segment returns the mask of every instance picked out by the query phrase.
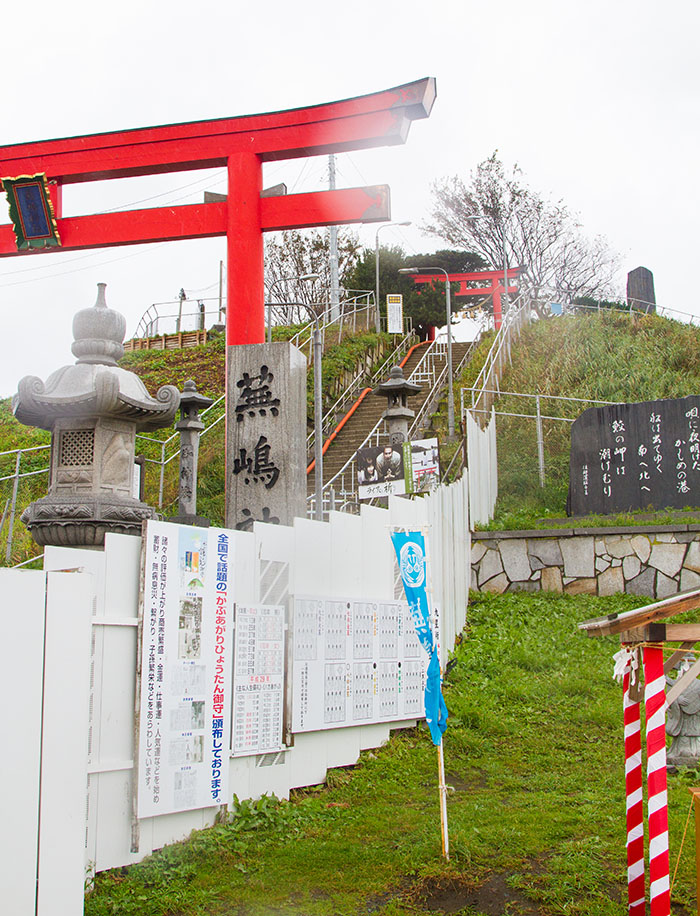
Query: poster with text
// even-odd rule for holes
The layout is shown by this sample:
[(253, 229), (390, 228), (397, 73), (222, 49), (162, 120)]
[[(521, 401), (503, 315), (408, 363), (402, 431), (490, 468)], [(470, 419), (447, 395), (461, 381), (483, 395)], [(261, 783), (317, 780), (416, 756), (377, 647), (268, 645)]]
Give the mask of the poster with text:
[(403, 296), (400, 294), (388, 294), (386, 298), (387, 320), (387, 332), (391, 334), (399, 334), (403, 332)]
[(232, 747), (234, 756), (261, 754), (281, 750), (283, 742), (284, 668), (285, 656), (285, 612), (282, 606), (237, 606), (235, 611), (232, 731)]
[(142, 613), (143, 628), (140, 685), (140, 717), (138, 759), (138, 818), (223, 804), (228, 801), (228, 769), (231, 697), (232, 563), (231, 531), (215, 528), (207, 529), (149, 520), (145, 537), (145, 576)]
[[(437, 437), (428, 439), (414, 440), (408, 443), (410, 451), (410, 476), (407, 480), (407, 493), (425, 493), (430, 492), (439, 486), (440, 478), (439, 446)], [(403, 462), (407, 463), (405, 457)]]
[(424, 713), (423, 696), (428, 659), (418, 640), (406, 602), (346, 599), (296, 598), (294, 604), (292, 731), (300, 732), (422, 717)]
[(360, 500), (391, 495), (401, 495), (406, 493), (403, 444), (392, 445), (388, 444), (381, 446), (372, 446), (359, 449), (356, 453), (356, 459), (358, 494)]

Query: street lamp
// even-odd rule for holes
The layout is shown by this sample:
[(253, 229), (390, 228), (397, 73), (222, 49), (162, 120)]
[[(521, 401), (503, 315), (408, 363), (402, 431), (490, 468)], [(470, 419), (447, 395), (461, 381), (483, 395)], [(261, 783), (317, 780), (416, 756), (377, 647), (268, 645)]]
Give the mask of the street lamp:
[(394, 226), (408, 226), (412, 224), (411, 221), (402, 221), (400, 222), (390, 222), (378, 227), (375, 236), (375, 276), (376, 282), (375, 286), (376, 306), (376, 332), (380, 333), (381, 328), (380, 323), (379, 277), (379, 232), (386, 228)]
[(453, 381), (451, 320), (451, 293), (449, 275), (447, 271), (440, 267), (413, 267), (399, 269), (399, 274), (411, 274), (423, 272), (439, 272), (444, 274), (446, 286), (446, 323), (447, 345), (448, 387), (448, 436), (451, 440), (455, 434), (455, 415)]
[[(320, 279), (320, 275), (313, 273), (298, 276), (277, 278), (269, 287), (268, 294), (271, 299), (271, 294), (274, 287), (280, 283), (295, 281), (314, 281)], [(272, 303), (268, 300), (267, 309), (267, 340), (269, 344), (272, 340), (272, 332), (271, 313)]]

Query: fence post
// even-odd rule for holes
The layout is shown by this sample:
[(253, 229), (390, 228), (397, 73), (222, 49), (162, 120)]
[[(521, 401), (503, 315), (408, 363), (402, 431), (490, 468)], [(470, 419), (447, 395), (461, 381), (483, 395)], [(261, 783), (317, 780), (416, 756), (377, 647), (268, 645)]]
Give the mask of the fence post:
[(16, 507), (18, 491), (19, 475), (22, 452), (20, 449), (17, 454), (15, 475), (14, 479), (8, 531), (6, 550), (6, 565), (10, 565), (11, 558), (13, 535), (13, 531)]
[(165, 444), (164, 441), (161, 445), (161, 459), (160, 468), (159, 491), (159, 501), (158, 503), (159, 509), (162, 509), (163, 503), (164, 477), (165, 453)]
[(539, 393), (536, 397), (536, 415), (537, 437), (538, 458), (540, 486), (544, 488), (545, 482), (544, 451), (540, 398)]

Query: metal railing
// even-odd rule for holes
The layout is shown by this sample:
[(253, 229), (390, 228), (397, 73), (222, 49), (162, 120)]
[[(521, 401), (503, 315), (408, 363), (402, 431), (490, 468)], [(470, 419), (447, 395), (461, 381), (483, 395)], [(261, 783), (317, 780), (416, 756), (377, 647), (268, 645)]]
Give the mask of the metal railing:
[[(322, 419), (322, 430), (324, 437), (331, 433), (339, 418), (347, 414), (347, 409), (356, 400), (362, 389), (376, 386), (390, 367), (402, 358), (416, 339), (412, 329), (407, 331), (396, 347), (392, 348), (386, 357), (369, 374), (367, 369), (360, 370), (333, 404), (325, 413)], [(315, 432), (311, 431), (307, 437), (307, 454), (312, 454), (315, 438)]]
[[(440, 341), (434, 341), (427, 349), (419, 362), (408, 377), (408, 381), (415, 382), (419, 379), (430, 384), (428, 399), (433, 398), (441, 379), (445, 377), (448, 367), (440, 365), (440, 353), (446, 360), (446, 345)], [(328, 481), (324, 481), (323, 494), (325, 512), (326, 508), (326, 493), (332, 489), (336, 502), (339, 498), (344, 505), (357, 505), (357, 495), (356, 454), (353, 454), (340, 469)], [(360, 449), (379, 444), (388, 434), (385, 420), (381, 416), (358, 447)], [(307, 515), (315, 504), (315, 495), (310, 495), (307, 499)]]
[[(204, 330), (207, 324), (220, 324), (224, 321), (225, 306), (217, 296), (183, 300), (178, 299), (165, 302), (154, 303), (147, 308), (137, 325), (133, 338), (147, 338), (187, 331)], [(204, 303), (216, 302), (216, 308), (211, 307), (207, 308)], [(187, 302), (188, 311), (182, 311), (181, 307), (183, 302)], [(198, 305), (197, 309), (189, 310), (195, 301)]]
[(489, 412), (493, 399), (489, 400), (486, 392), (494, 389), (498, 392), (500, 379), (503, 373), (506, 362), (510, 360), (512, 343), (519, 335), (522, 327), (531, 320), (531, 306), (529, 293), (524, 291), (515, 300), (504, 317), (480, 372), (472, 388), (461, 388), (460, 393), (460, 403), (461, 415), (464, 416), (465, 406), (465, 395), (471, 398), (471, 408), (480, 412)]
[[(489, 392), (501, 398), (511, 397), (515, 398), (528, 399), (533, 402), (533, 410), (529, 413), (523, 413), (493, 409), (494, 416), (505, 416), (514, 418), (529, 419), (535, 420), (536, 428), (539, 478), (541, 487), (545, 486), (545, 455), (542, 421), (558, 421), (573, 424), (578, 417), (564, 416), (559, 416), (542, 412), (542, 401), (557, 401), (574, 404), (584, 404), (596, 406), (606, 406), (616, 403), (599, 399), (570, 397), (566, 396), (545, 394), (541, 392), (533, 393), (512, 392), (502, 390)], [(475, 408), (470, 411), (475, 414), (482, 410)], [(489, 417), (492, 411), (488, 411)]]

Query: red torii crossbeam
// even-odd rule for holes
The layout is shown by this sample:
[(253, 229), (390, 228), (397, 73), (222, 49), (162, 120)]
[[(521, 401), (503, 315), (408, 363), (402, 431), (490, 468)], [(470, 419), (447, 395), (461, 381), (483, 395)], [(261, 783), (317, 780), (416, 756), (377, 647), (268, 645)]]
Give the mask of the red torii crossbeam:
[[(227, 235), (228, 273), (227, 344), (263, 343), (264, 339), (263, 231), (390, 220), (389, 191), (386, 185), (262, 198), (262, 163), (404, 143), (412, 121), (429, 117), (436, 95), (435, 79), (427, 78), (373, 94), (294, 110), (10, 145), (0, 148), (0, 178), (10, 178), (45, 173), (50, 183), (61, 246), (49, 252)], [(60, 189), (67, 184), (226, 166), (228, 173), (227, 201), (62, 218)], [(12, 226), (0, 226), (0, 257), (32, 254), (36, 252), (18, 251)]]
[[(504, 284), (504, 270), (485, 271), (458, 273), (448, 273), (450, 281), (459, 283), (459, 290), (455, 293), (455, 297), (463, 297), (489, 295), (493, 297), (494, 317), (494, 323), (497, 330), (502, 324), (502, 314), (501, 295), (506, 292)], [(444, 274), (417, 273), (411, 277), (417, 283), (426, 283), (436, 281), (444, 281)], [(518, 279), (523, 267), (507, 268), (507, 280)], [(477, 288), (467, 286), (467, 282), (489, 282), (489, 286), (481, 286)], [(509, 283), (507, 293), (517, 293), (518, 287)]]

